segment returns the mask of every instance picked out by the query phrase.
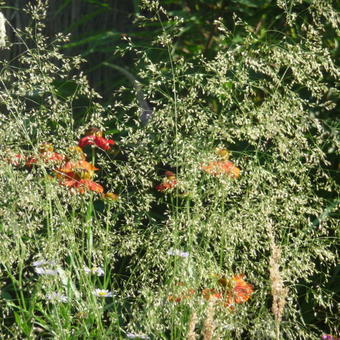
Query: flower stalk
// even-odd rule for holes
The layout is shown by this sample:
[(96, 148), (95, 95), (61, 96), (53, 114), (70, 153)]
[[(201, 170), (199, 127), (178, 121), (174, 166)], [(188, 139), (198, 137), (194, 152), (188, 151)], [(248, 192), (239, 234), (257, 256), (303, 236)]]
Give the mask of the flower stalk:
[(272, 313), (274, 314), (275, 322), (275, 334), (276, 340), (280, 340), (280, 326), (288, 292), (288, 289), (284, 285), (282, 274), (280, 270), (281, 254), (281, 250), (275, 243), (273, 232), (270, 225), (269, 231), (269, 235), (271, 251), (271, 255), (269, 261), (269, 266), (271, 286), (271, 291), (273, 299), (272, 306)]

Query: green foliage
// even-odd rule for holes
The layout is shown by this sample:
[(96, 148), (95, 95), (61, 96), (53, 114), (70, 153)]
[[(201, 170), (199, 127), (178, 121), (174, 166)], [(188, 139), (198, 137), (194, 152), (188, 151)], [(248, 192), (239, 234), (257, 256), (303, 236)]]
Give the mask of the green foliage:
[[(33, 337), (126, 339), (129, 332), (154, 339), (186, 339), (193, 312), (198, 317), (194, 332), (205, 334), (213, 303), (203, 298), (207, 289), (224, 297), (216, 298), (211, 326), (216, 336), (226, 339), (318, 339), (322, 332), (336, 333), (336, 301), (339, 293), (335, 286), (338, 234), (335, 211), (338, 204), (337, 166), (331, 157), (339, 147), (332, 115), (338, 73), (327, 37), (336, 20), (334, 9), (330, 5), (303, 1), (278, 2), (232, 1), (228, 10), (236, 14), (231, 23), (218, 16), (210, 18), (207, 26), (213, 25), (213, 45), (194, 43), (191, 51), (187, 34), (207, 29), (191, 22), (209, 6), (223, 11), (225, 2), (189, 1), (188, 8), (176, 14), (177, 1), (166, 2), (168, 12), (155, 1), (144, 0), (141, 5), (139, 19), (145, 30), (159, 30), (148, 50), (141, 47), (137, 37), (125, 37), (126, 48), (117, 48), (117, 52), (137, 55), (138, 78), (145, 86), (135, 86), (135, 93), (124, 87), (120, 88), (112, 105), (102, 106), (99, 95), (89, 87), (86, 77), (77, 71), (82, 60), (78, 57), (64, 57), (60, 48), (69, 41), (61, 35), (52, 40), (43, 36), (45, 5), (42, 1), (27, 8), (36, 25), (17, 32), (26, 49), (15, 63), (5, 61), (1, 62), (0, 125), (0, 215), (1, 245), (0, 251), (1, 331), (3, 336), (14, 338)], [(70, 146), (75, 145), (86, 129), (95, 126), (116, 138), (118, 147), (106, 150), (90, 146), (84, 147), (87, 158), (99, 168), (97, 179), (106, 191), (120, 194), (115, 202), (90, 190), (83, 193), (60, 184), (60, 166), (41, 160), (29, 167), (25, 161), (30, 157), (40, 158), (42, 143), (52, 143), (58, 152), (66, 155)], [(244, 274), (254, 290), (242, 303), (235, 302), (231, 309), (228, 302), (234, 276)], [(148, 123), (141, 123), (140, 88), (154, 110)], [(283, 303), (282, 313), (278, 316), (271, 307), (275, 297)], [(273, 18), (284, 24), (279, 32), (268, 29)], [(273, 297), (274, 274), (282, 295)], [(99, 297), (96, 288), (114, 292), (113, 296)], [(254, 16), (262, 22), (256, 27), (246, 19)], [(164, 190), (155, 190), (160, 183), (168, 187)], [(280, 256), (273, 256), (275, 247), (280, 250)], [(330, 21), (322, 23), (326, 12)], [(224, 164), (216, 174), (216, 164)], [(230, 150), (230, 160), (226, 155), (225, 149)]]

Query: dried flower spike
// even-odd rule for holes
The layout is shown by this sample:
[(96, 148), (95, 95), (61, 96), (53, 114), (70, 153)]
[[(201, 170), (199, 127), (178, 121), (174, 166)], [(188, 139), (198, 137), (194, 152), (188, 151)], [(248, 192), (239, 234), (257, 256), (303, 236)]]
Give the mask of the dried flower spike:
[(271, 251), (271, 255), (269, 261), (269, 266), (271, 286), (271, 290), (273, 299), (272, 306), (272, 311), (274, 315), (275, 319), (275, 326), (276, 338), (279, 339), (280, 337), (280, 326), (288, 292), (288, 289), (284, 285), (281, 271), (280, 270), (281, 255), (281, 251), (279, 247), (275, 243), (273, 232), (270, 225), (269, 231), (269, 235)]
[(0, 11), (0, 48), (2, 48), (6, 46), (6, 28), (5, 26), (6, 20), (3, 14)]
[(54, 276), (58, 275), (58, 270), (46, 268), (41, 267), (37, 267), (36, 266), (35, 271), (38, 275), (47, 275)]
[(206, 318), (204, 321), (203, 328), (203, 340), (212, 340), (213, 338), (215, 327), (214, 317), (215, 311), (215, 304), (217, 299), (215, 297), (211, 297), (208, 303)]
[(190, 318), (189, 322), (188, 329), (187, 339), (190, 340), (195, 340), (197, 335), (195, 332), (195, 329), (197, 321), (197, 315), (195, 311), (193, 311)]

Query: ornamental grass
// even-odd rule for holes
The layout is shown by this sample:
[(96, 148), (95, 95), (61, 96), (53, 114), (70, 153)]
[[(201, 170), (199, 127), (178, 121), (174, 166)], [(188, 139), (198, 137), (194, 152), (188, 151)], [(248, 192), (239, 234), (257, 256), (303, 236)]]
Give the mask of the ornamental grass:
[[(214, 56), (198, 53), (188, 57), (178, 40), (185, 31), (185, 20), (162, 8), (158, 1), (142, 0), (138, 21), (147, 28), (160, 21), (162, 28), (155, 37), (151, 48), (145, 49), (131, 37), (125, 36), (126, 48), (116, 52), (134, 55), (140, 88), (118, 88), (110, 104), (104, 105), (100, 95), (90, 87), (86, 77), (79, 69), (84, 61), (81, 57), (64, 55), (62, 48), (70, 39), (61, 33), (54, 37), (45, 36), (46, 2), (39, 0), (24, 8), (32, 19), (32, 25), (21, 30), (6, 24), (18, 40), (12, 42), (0, 35), (0, 45), (9, 49), (20, 43), (25, 51), (14, 60), (0, 59), (0, 291), (0, 337), (6, 339), (200, 339), (317, 339), (337, 336), (336, 291), (333, 287), (339, 231), (335, 212), (339, 190), (328, 151), (339, 148), (333, 122), (326, 113), (334, 107), (335, 82), (339, 73), (330, 50), (325, 48), (324, 19), (333, 28), (336, 15), (332, 6), (324, 2), (307, 2), (305, 10), (310, 21), (298, 22), (301, 1), (278, 1), (275, 8), (282, 23), (282, 38), (269, 30), (265, 38), (238, 17), (230, 18), (240, 37), (221, 19), (215, 21)], [(141, 87), (153, 110), (145, 121), (138, 94)]]

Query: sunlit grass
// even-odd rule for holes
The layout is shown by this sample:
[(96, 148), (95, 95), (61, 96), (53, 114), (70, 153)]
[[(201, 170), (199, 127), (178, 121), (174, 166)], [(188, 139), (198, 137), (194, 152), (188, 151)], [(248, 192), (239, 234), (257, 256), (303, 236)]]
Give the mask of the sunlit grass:
[[(141, 122), (138, 101), (128, 103), (121, 88), (112, 107), (104, 108), (83, 75), (73, 75), (81, 60), (62, 56), (60, 45), (66, 40), (61, 36), (51, 44), (43, 34), (45, 5), (39, 1), (30, 11), (36, 25), (19, 33), (23, 41), (33, 34), (34, 42), (14, 65), (5, 61), (1, 63), (0, 162), (0, 246), (1, 334), (4, 338), (190, 339), (319, 339), (324, 331), (336, 334), (336, 291), (327, 286), (337, 259), (336, 244), (338, 239), (335, 215), (337, 186), (329, 171), (330, 166), (323, 145), (331, 143), (326, 124), (315, 115), (315, 109), (323, 106), (325, 93), (332, 86), (325, 81), (335, 77), (333, 65), (327, 54), (320, 56), (321, 41), (316, 39), (310, 46), (308, 34), (296, 46), (284, 40), (280, 46), (258, 45), (257, 37), (245, 26), (248, 36), (236, 46), (229, 48), (224, 42), (231, 33), (220, 22), (220, 50), (215, 59), (189, 61), (172, 54), (175, 32), (183, 23), (175, 18), (173, 27), (163, 26), (163, 35), (155, 40), (156, 46), (169, 52), (169, 59), (156, 66), (146, 51), (138, 52), (131, 41), (129, 48), (140, 55), (140, 78), (148, 81), (147, 93), (154, 110), (148, 123)], [(73, 81), (76, 90), (63, 97), (56, 81)], [(158, 21), (166, 14), (155, 2), (145, 2)], [(307, 101), (296, 85), (306, 88), (312, 94)], [(313, 313), (320, 315), (321, 321), (314, 319)], [(117, 119), (117, 109), (123, 118)]]

